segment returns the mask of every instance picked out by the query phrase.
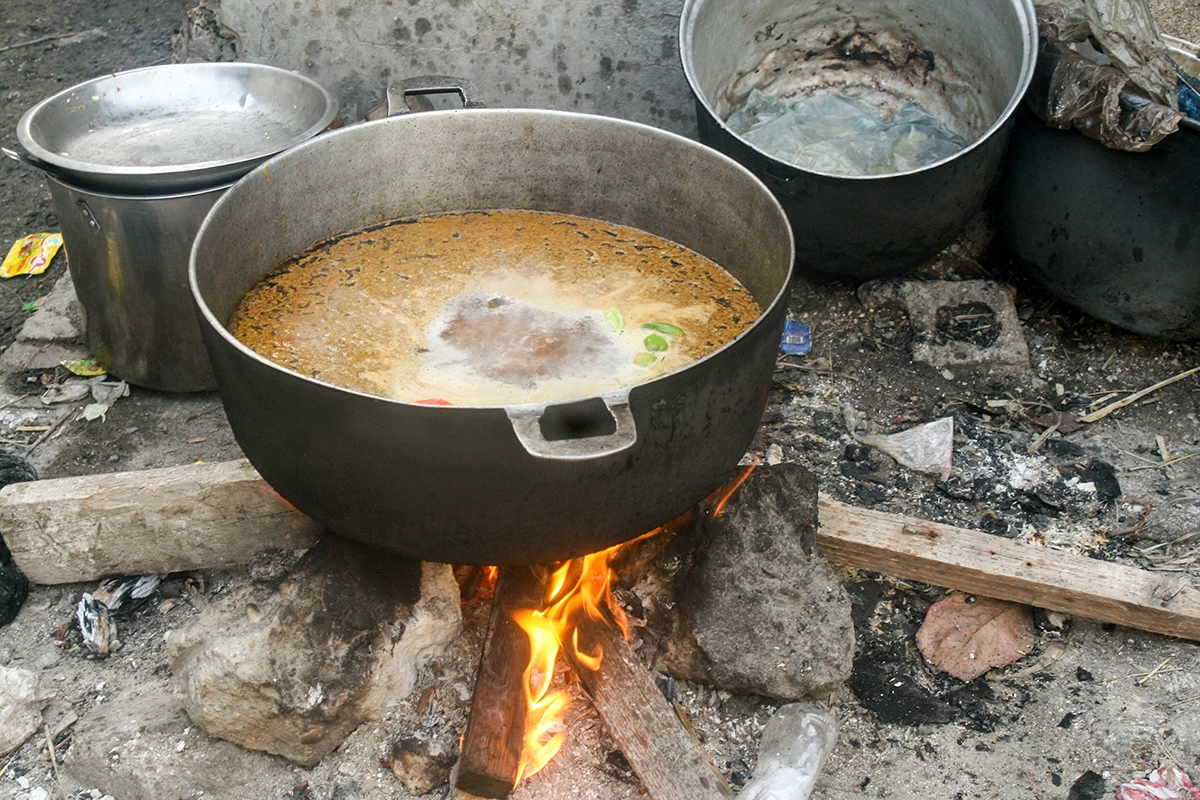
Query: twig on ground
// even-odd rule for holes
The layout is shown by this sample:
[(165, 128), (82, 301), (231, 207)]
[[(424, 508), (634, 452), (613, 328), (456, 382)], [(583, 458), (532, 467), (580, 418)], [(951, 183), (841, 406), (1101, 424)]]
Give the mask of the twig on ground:
[(1186, 671), (1182, 668), (1168, 669), (1161, 669), (1161, 664), (1149, 672), (1139, 672), (1131, 673), (1107, 679), (1105, 682), (1113, 682), (1129, 678), (1147, 678), (1153, 675), (1162, 675)]
[(1034, 454), (1046, 442), (1049, 437), (1059, 429), (1059, 425), (1055, 424), (1046, 429), (1027, 447), (1027, 454)]
[(1132, 467), (1127, 471), (1136, 471), (1168, 467), (1196, 456), (1200, 455), (1200, 451), (1190, 451), (1181, 453), (1166, 459), (1158, 463), (1142, 466)]
[(31, 444), (26, 447), (25, 454), (27, 456), (37, 447), (45, 441), (75, 415), (73, 412), (68, 412), (54, 424), (50, 426), (40, 437)]
[(0, 53), (44, 43), (72, 37), (86, 32), (72, 32), (69, 33), (53, 35), (0, 47)]
[(0, 409), (4, 409), (32, 395), (26, 393), (14, 397), (0, 405)]
[(1161, 662), (1153, 669), (1143, 677), (1137, 681), (1137, 685), (1143, 685), (1152, 677), (1160, 673), (1163, 667), (1173, 659), (1173, 656), (1169, 656)]
[(44, 724), (44, 732), (48, 754), (52, 767), (56, 786), (63, 800), (69, 800), (66, 792), (62, 785), (54, 744), (48, 724)]
[(1129, 395), (1121, 400), (1114, 402), (1080, 418), (1081, 422), (1089, 423), (1097, 421), (1107, 416), (1112, 412), (1131, 404), (1157, 390), (1195, 374), (1200, 371), (1200, 367), (1194, 367), (1146, 388)]

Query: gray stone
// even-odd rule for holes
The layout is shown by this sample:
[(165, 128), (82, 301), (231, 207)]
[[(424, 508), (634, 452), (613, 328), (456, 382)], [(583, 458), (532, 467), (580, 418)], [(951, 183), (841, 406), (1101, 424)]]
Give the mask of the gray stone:
[[(940, 368), (958, 365), (975, 365), (1019, 368), (1025, 370), (1029, 369), (1029, 353), (1021, 324), (1017, 316), (1011, 290), (1006, 285), (984, 280), (948, 281), (896, 280), (866, 283), (859, 289), (859, 297), (868, 308), (887, 303), (899, 303), (907, 310), (914, 333), (912, 359)], [(993, 324), (999, 327), (994, 341), (986, 345), (939, 336), (938, 314), (961, 307), (986, 307), (994, 316)]]
[(404, 700), (411, 693), (418, 666), (441, 652), (461, 627), (458, 591), (449, 565), (421, 564), (328, 535), (277, 585), (248, 585), (212, 603), (185, 627), (168, 635), (166, 644), (175, 686), (183, 693), (188, 716), (210, 734), (305, 765), (314, 765), (362, 721), (379, 719), (391, 704)]
[(44, 341), (59, 341), (75, 339), (84, 335), (84, 327), (82, 314), (69, 273), (65, 273), (56, 283), (53, 289), (47, 296), (41, 308), (26, 321), (22, 328), (21, 334), (22, 338)]
[(0, 354), (0, 369), (11, 372), (56, 368), (61, 361), (88, 357), (87, 347), (78, 339), (84, 334), (81, 312), (73, 285), (68, 273), (58, 280), (46, 299), (41, 309), (23, 324), (16, 340)]
[(694, 103), (682, 69), (676, 40), (683, 0), (625, 0), (609, 3), (545, 0), (514, 3), (503, 0), (456, 0), (452, 2), (373, 0), (310, 0), (302, 4), (281, 4), (259, 0), (221, 0), (218, 22), (236, 34), (238, 58), (292, 69), (319, 80), (339, 97), (343, 117), (356, 121), (382, 100), (389, 79), (426, 75), (453, 75), (472, 80), (482, 92), (481, 102), (494, 107), (546, 108), (603, 114), (654, 125), (687, 135), (695, 135)]
[[(1200, 709), (1184, 707), (1171, 718), (1167, 726), (1169, 737), (1168, 741), (1173, 752), (1180, 757), (1183, 766), (1192, 765), (1193, 769), (1200, 768)], [(1197, 780), (1196, 772), (1191, 772), (1193, 781)]]
[(54, 696), (54, 692), (43, 689), (36, 674), (27, 670), (13, 667), (0, 667), (0, 756), (4, 756), (19, 747), (31, 736), (41, 730), (43, 722), (42, 711)]
[(254, 797), (265, 773), (288, 769), (285, 763), (262, 753), (247, 751), (229, 742), (209, 738), (191, 724), (180, 702), (165, 686), (149, 681), (119, 692), (91, 709), (76, 723), (72, 744), (64, 760), (63, 769), (79, 784), (98, 789), (121, 800), (184, 800), (200, 796), (219, 798)]
[(660, 642), (655, 666), (667, 675), (712, 685), (729, 691), (792, 700), (829, 694), (850, 675), (855, 640), (848, 596), (824, 557), (812, 550), (817, 521), (816, 476), (796, 464), (759, 467), (740, 488), (722, 514), (703, 523), (694, 533), (697, 558), (691, 567), (677, 577), (678, 600), (673, 631)]
[(220, 23), (217, 15), (220, 9), (220, 0), (200, 0), (199, 4), (187, 12), (185, 23), (174, 43), (173, 60), (177, 63), (199, 63), (236, 61), (238, 54), (238, 45), (236, 33)]

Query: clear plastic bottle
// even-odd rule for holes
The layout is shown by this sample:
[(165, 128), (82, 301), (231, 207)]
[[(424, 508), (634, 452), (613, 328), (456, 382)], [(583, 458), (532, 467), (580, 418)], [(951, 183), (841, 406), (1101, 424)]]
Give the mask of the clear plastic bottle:
[(820, 707), (804, 703), (795, 703), (780, 707), (766, 724), (761, 741), (757, 765), (752, 778), (739, 793), (739, 800), (807, 800), (811, 793), (818, 773), (837, 740), (838, 728), (836, 720)]

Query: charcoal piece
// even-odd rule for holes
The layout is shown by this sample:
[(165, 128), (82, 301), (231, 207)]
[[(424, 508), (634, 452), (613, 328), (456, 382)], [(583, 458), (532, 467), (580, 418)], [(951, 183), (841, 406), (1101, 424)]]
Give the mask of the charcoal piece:
[(1106, 795), (1104, 777), (1088, 769), (1074, 782), (1069, 791), (1067, 800), (1102, 800)]
[(1122, 492), (1114, 467), (1108, 463), (1098, 460), (1093, 460), (1086, 463), (1079, 474), (1081, 481), (1091, 481), (1096, 487), (1099, 498), (1108, 503), (1113, 503), (1121, 496)]
[(877, 662), (869, 658), (857, 658), (854, 663), (853, 670), (847, 684), (863, 707), (872, 712), (881, 723), (915, 726), (931, 723), (946, 724), (956, 717), (955, 709), (947, 702), (939, 698), (918, 684), (909, 676), (890, 668), (887, 664)]
[(389, 766), (396, 777), (412, 795), (424, 795), (448, 783), (453, 765), (456, 757), (453, 748), (437, 740), (406, 737), (393, 745)]
[(20, 456), (9, 452), (0, 452), (0, 488), (15, 483), (33, 481), (39, 479), (36, 471), (30, 463)]

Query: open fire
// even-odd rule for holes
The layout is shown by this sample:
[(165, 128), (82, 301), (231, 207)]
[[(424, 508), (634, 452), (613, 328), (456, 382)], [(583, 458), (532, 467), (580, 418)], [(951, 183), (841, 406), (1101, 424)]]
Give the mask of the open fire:
[(530, 639), (530, 660), (521, 679), (527, 702), (526, 731), (517, 780), (536, 774), (558, 753), (565, 737), (561, 724), (563, 715), (570, 702), (570, 694), (562, 689), (552, 689), (555, 663), (561, 649), (569, 648), (571, 662), (582, 664), (594, 671), (599, 670), (604, 654), (602, 649), (591, 653), (580, 650), (578, 624), (584, 617), (603, 624), (616, 624), (627, 639), (628, 628), (624, 612), (612, 599), (611, 588), (614, 576), (609, 564), (621, 545), (607, 550), (568, 561), (552, 573), (546, 585), (544, 610), (520, 609), (514, 616), (517, 623)]
[[(625, 645), (630, 633), (625, 611), (614, 601), (612, 591), (617, 579), (611, 564), (618, 553), (634, 542), (629, 542), (560, 564), (543, 577), (537, 569), (519, 568), (488, 569), (497, 581), (492, 622), (477, 681), (475, 704), (464, 737), (457, 788), (487, 797), (504, 797), (521, 781), (541, 771), (561, 749), (566, 737), (563, 719), (572, 697), (565, 688), (553, 686), (558, 656), (564, 655), (597, 700), (595, 683), (605, 663), (606, 646)], [(733, 480), (715, 492), (686, 517), (698, 512), (715, 517), (754, 469), (757, 458)], [(653, 699), (665, 702), (647, 675), (645, 682)], [(524, 665), (519, 677), (510, 661), (525, 654)], [(630, 649), (624, 659), (633, 663), (636, 671), (644, 673)], [(662, 532), (662, 527), (632, 541), (637, 542)]]

